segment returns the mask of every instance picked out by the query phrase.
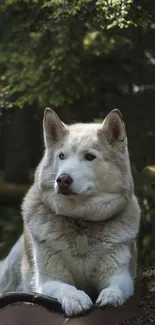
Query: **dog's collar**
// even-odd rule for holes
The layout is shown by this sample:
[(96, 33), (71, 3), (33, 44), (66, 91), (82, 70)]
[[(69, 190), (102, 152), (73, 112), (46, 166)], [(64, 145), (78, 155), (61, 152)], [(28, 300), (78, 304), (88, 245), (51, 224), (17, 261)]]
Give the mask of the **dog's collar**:
[(77, 218), (76, 217), (72, 217), (64, 215), (59, 215), (60, 217), (65, 218), (73, 225), (77, 228), (78, 228), (80, 234), (83, 234), (85, 230), (86, 229), (91, 225), (93, 228), (93, 225), (101, 225), (99, 226), (104, 227), (105, 224), (109, 221), (114, 219), (118, 217), (118, 214), (116, 214), (112, 216), (111, 217), (104, 220), (93, 220), (85, 219), (81, 217)]
[(93, 224), (106, 223), (111, 220), (116, 218), (117, 216), (118, 218), (118, 214), (114, 214), (114, 215), (104, 220), (105, 219), (101, 220), (102, 219), (98, 220), (94, 220), (88, 219), (81, 217), (76, 217), (70, 216), (59, 214), (58, 214), (60, 217), (65, 218), (70, 221), (74, 223), (76, 223), (80, 225), (83, 224), (90, 224), (88, 223)]

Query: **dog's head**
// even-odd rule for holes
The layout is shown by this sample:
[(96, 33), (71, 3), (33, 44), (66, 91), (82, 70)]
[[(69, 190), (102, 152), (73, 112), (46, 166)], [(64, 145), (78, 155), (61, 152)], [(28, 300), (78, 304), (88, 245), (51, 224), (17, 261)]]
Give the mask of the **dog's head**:
[(38, 179), (42, 191), (46, 192), (46, 196), (50, 201), (50, 195), (55, 198), (55, 202), (60, 202), (56, 204), (60, 206), (62, 201), (64, 205), (68, 202), (75, 201), (83, 203), (98, 197), (102, 198), (102, 203), (106, 198), (127, 197), (132, 191), (133, 185), (128, 154), (126, 133), (121, 114), (117, 109), (110, 112), (102, 123), (79, 124), (65, 125), (51, 109), (47, 108), (45, 112), (43, 124), (44, 130), (45, 149), (45, 154), (38, 170)]

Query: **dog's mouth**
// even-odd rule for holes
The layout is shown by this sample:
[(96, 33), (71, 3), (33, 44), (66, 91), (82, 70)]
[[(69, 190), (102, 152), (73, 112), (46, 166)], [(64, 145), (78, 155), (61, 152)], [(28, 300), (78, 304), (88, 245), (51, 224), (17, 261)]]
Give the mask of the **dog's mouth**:
[(61, 189), (59, 188), (57, 192), (59, 194), (65, 195), (66, 196), (73, 195), (77, 195), (77, 193), (72, 191), (73, 190), (67, 189)]

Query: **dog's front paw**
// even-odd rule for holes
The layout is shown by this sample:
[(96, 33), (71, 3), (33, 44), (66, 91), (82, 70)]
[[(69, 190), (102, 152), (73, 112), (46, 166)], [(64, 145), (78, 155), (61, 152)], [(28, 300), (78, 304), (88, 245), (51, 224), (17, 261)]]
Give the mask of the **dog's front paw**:
[(65, 294), (65, 295), (62, 299), (61, 303), (62, 303), (63, 310), (65, 311), (66, 315), (71, 316), (79, 314), (92, 308), (92, 302), (89, 296), (84, 292), (80, 290), (72, 290)]
[(98, 298), (96, 302), (97, 306), (101, 306), (110, 305), (115, 306), (115, 307), (123, 304), (125, 301), (123, 294), (120, 289), (114, 288), (106, 288), (101, 291)]

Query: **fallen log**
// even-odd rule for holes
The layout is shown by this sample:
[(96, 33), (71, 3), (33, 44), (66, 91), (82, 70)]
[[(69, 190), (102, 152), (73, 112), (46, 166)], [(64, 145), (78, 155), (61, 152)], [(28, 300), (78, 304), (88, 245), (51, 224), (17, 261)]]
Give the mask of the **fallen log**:
[(151, 325), (155, 324), (155, 270), (149, 270), (144, 273), (143, 280), (138, 281), (136, 287), (135, 294), (124, 306), (115, 308), (113, 307), (97, 308), (95, 307), (87, 313), (70, 318), (65, 315), (59, 303), (55, 300), (51, 299), (48, 297), (37, 294), (23, 293), (11, 293), (0, 297), (0, 324), (15, 325), (13, 324), (19, 325), (23, 323), (29, 325), (37, 324), (38, 325), (62, 325), (66, 324), (81, 325), (102, 325), (100, 324), (109, 325)]
[(2, 205), (5, 204), (20, 204), (24, 196), (28, 190), (30, 186), (28, 185), (21, 185), (8, 183), (4, 183), (0, 184), (0, 202)]

